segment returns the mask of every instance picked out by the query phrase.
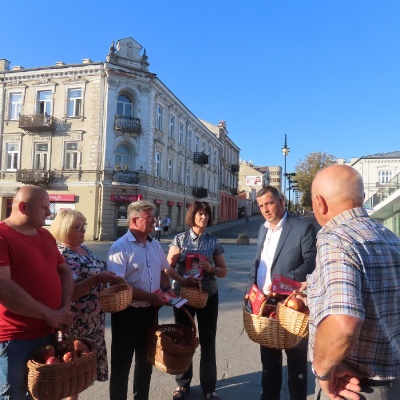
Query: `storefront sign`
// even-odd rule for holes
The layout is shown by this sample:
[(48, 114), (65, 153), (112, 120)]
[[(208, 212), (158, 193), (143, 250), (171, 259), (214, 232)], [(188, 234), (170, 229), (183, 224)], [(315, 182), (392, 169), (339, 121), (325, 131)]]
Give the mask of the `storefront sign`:
[(75, 202), (75, 195), (71, 194), (49, 194), (49, 198), (50, 202)]
[(138, 201), (139, 200), (139, 196), (142, 196), (140, 195), (130, 195), (116, 194), (112, 194), (111, 197), (111, 201), (116, 202), (129, 202), (129, 203)]

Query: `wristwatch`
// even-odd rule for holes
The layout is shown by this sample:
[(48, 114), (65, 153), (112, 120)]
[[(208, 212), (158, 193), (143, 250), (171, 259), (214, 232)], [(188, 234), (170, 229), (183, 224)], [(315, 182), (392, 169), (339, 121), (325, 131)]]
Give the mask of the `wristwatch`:
[(326, 374), (322, 375), (318, 375), (314, 368), (313, 364), (311, 364), (311, 368), (312, 372), (318, 380), (322, 381), (326, 381), (330, 380), (330, 378), (332, 374), (334, 369), (329, 370)]

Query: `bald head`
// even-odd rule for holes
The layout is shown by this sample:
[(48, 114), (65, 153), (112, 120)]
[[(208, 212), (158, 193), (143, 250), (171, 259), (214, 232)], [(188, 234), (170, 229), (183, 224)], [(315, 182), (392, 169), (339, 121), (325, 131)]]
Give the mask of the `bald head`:
[(363, 206), (364, 196), (364, 187), (362, 177), (354, 168), (344, 165), (331, 165), (318, 173), (315, 177), (312, 186), (312, 193), (313, 209), (318, 222), (323, 225), (337, 215), (349, 209)]

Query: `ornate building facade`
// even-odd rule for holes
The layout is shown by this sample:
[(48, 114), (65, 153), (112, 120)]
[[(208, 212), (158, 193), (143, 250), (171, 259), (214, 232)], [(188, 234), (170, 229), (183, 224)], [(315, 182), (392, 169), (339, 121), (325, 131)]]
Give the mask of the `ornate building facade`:
[(48, 222), (63, 208), (73, 208), (83, 212), (88, 222), (87, 240), (114, 240), (127, 230), (127, 207), (130, 202), (144, 198), (156, 204), (156, 215), (171, 217), (171, 231), (183, 230), (187, 207), (196, 199), (203, 199), (209, 202), (216, 223), (220, 212), (221, 157), (224, 153), (224, 142), (196, 117), (162, 82), (155, 74), (150, 72), (146, 51), (133, 38), (125, 38), (111, 46), (105, 62), (93, 62), (86, 58), (79, 64), (68, 65), (58, 61), (54, 66), (26, 69), (16, 66), (11, 69), (9, 61), (0, 59), (0, 207), (0, 216), (2, 220), (10, 213), (12, 197), (22, 184), (41, 184), (50, 194), (52, 214)]

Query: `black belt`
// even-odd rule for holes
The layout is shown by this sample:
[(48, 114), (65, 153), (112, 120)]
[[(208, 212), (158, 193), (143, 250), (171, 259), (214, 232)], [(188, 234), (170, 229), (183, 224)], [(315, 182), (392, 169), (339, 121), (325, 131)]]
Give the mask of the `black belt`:
[(390, 386), (390, 384), (394, 381), (390, 380), (376, 380), (367, 378), (364, 378), (360, 379), (360, 386), (363, 387), (371, 387), (386, 386)]

